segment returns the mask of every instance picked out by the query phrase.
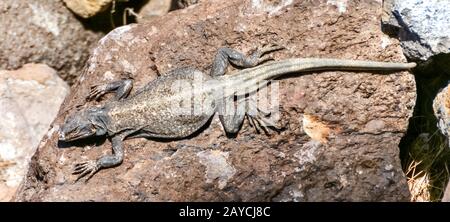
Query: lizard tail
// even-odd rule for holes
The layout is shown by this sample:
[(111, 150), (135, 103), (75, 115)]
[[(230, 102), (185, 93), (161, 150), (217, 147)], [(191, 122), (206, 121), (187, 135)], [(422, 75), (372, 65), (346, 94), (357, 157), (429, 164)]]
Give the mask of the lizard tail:
[(341, 71), (392, 71), (407, 70), (415, 67), (416, 63), (402, 63), (380, 62), (357, 60), (333, 59), (311, 58), (298, 59), (287, 59), (279, 61), (268, 62), (259, 66), (239, 71), (239, 74), (235, 75), (236, 80), (247, 82), (254, 82), (256, 83), (260, 81), (273, 79), (289, 73), (301, 72), (320, 71), (334, 70)]

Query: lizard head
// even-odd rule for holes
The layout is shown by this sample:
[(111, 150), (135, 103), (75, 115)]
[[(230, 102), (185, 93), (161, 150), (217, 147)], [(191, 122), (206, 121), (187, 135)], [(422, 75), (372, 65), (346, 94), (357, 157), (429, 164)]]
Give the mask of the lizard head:
[(90, 108), (77, 112), (72, 115), (69, 115), (66, 119), (59, 132), (59, 140), (67, 142), (85, 138), (93, 136), (98, 136), (107, 134), (106, 121), (106, 113), (104, 109), (95, 107), (90, 107)]

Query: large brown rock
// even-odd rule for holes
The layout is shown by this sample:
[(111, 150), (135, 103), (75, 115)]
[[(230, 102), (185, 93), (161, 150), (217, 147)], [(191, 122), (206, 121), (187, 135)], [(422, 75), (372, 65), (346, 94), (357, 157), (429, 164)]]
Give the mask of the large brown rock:
[(227, 46), (246, 52), (255, 47), (274, 42), (286, 46), (286, 50), (274, 53), (276, 59), (295, 57), (324, 57), (386, 61), (405, 61), (397, 41), (386, 36), (380, 30), (381, 1), (298, 1), (285, 0), (274, 3), (266, 1), (203, 1), (194, 6), (165, 15), (148, 23), (121, 27), (108, 34), (94, 51), (81, 77), (63, 106), (49, 134), (41, 143), (31, 162), (27, 177), (15, 197), (15, 201), (91, 201), (256, 201), (408, 201), (410, 194), (400, 165), (398, 144), (405, 132), (413, 109), (415, 98), (414, 78), (407, 71), (388, 75), (348, 72), (327, 72), (292, 75), (279, 81), (281, 125), (286, 127), (280, 134), (256, 134), (246, 121), (236, 138), (227, 138), (217, 117), (200, 133), (187, 139), (172, 141), (161, 141), (145, 139), (132, 139), (125, 142), (125, 160), (119, 167), (100, 171), (88, 183), (74, 182), (75, 176), (71, 174), (72, 164), (87, 159), (94, 159), (111, 150), (111, 143), (103, 139), (84, 141), (65, 148), (57, 140), (57, 132), (65, 117), (77, 107), (81, 108), (95, 105), (99, 102), (86, 102), (85, 98), (93, 85), (120, 78), (123, 71), (131, 72), (136, 85), (133, 91), (175, 67), (192, 66), (208, 73), (214, 55), (219, 46)]
[(0, 0), (0, 68), (10, 70), (17, 69), (27, 63), (44, 63), (55, 69), (62, 78), (70, 83), (80, 74), (82, 69), (88, 58), (90, 50), (103, 34), (94, 32), (85, 28), (85, 24), (81, 23), (64, 5), (62, 1), (48, 0), (33, 1), (27, 0)]

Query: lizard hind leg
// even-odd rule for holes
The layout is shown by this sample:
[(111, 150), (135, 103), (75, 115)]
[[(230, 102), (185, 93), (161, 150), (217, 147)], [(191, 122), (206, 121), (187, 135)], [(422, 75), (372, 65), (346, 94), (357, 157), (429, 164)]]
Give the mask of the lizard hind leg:
[(122, 99), (127, 97), (132, 89), (133, 83), (132, 79), (123, 79), (125, 80), (120, 80), (104, 84), (96, 85), (92, 86), (89, 94), (87, 97), (88, 100), (96, 100), (100, 98), (103, 95), (110, 92), (115, 92), (115, 99), (118, 100)]
[(281, 127), (276, 125), (276, 123), (268, 117), (266, 116), (261, 115), (261, 113), (253, 114), (248, 113), (246, 116), (251, 126), (255, 128), (256, 132), (258, 133), (262, 130), (265, 134), (269, 135), (271, 131), (270, 132), (269, 128), (275, 129), (273, 130), (279, 131), (283, 128)]
[(282, 46), (274, 45), (270, 45), (262, 48), (258, 49), (249, 56), (247, 56), (240, 52), (233, 49), (228, 48), (224, 47), (218, 50), (215, 56), (210, 74), (212, 76), (219, 76), (224, 75), (226, 70), (230, 63), (236, 66), (244, 68), (250, 68), (258, 65), (266, 61), (273, 59), (271, 55), (266, 55), (267, 53), (283, 49), (285, 48)]
[(258, 107), (258, 106), (255, 100), (251, 98), (246, 98), (245, 102), (246, 102), (248, 107), (246, 113), (247, 119), (251, 126), (255, 128), (255, 129), (258, 133), (262, 130), (266, 134), (270, 134), (270, 132), (269, 128), (273, 129), (274, 130), (279, 131), (283, 128), (279, 126), (279, 125), (275, 123), (275, 121), (272, 117), (272, 112), (268, 110), (264, 110), (262, 107)]
[(218, 102), (217, 107), (217, 111), (219, 115), (219, 118), (223, 127), (224, 127), (225, 132), (229, 134), (236, 134), (239, 130), (243, 122), (245, 115), (245, 103), (240, 103), (238, 102), (236, 108), (234, 105), (234, 98), (232, 97), (227, 97), (229, 98), (224, 98)]
[(220, 101), (217, 106), (217, 110), (219, 115), (219, 118), (223, 126), (225, 131), (230, 134), (234, 134), (238, 132), (246, 116), (251, 126), (254, 127), (257, 132), (264, 131), (265, 134), (270, 134), (269, 128), (280, 130), (281, 128), (270, 118), (271, 112), (262, 109), (257, 107), (255, 102), (251, 99), (247, 98), (241, 98), (236, 101), (236, 107), (235, 105), (234, 98), (228, 97)]

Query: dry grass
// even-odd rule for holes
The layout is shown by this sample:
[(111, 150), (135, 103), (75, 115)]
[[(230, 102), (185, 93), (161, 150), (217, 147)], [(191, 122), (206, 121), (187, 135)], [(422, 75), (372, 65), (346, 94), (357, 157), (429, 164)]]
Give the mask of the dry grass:
[(436, 202), (441, 200), (449, 177), (448, 165), (450, 158), (448, 145), (445, 139), (434, 133), (430, 137), (429, 134), (422, 134), (414, 141), (408, 154), (409, 157), (406, 162), (404, 171), (408, 180), (408, 185), (412, 196), (410, 201), (417, 202)]
[(416, 172), (418, 166), (422, 162), (416, 162), (412, 161), (408, 167), (406, 174), (409, 175), (407, 182), (408, 184), (409, 189), (411, 193), (411, 201), (414, 202), (426, 202), (431, 201), (430, 188), (431, 184), (430, 183), (429, 175), (428, 173), (424, 171), (420, 171)]

